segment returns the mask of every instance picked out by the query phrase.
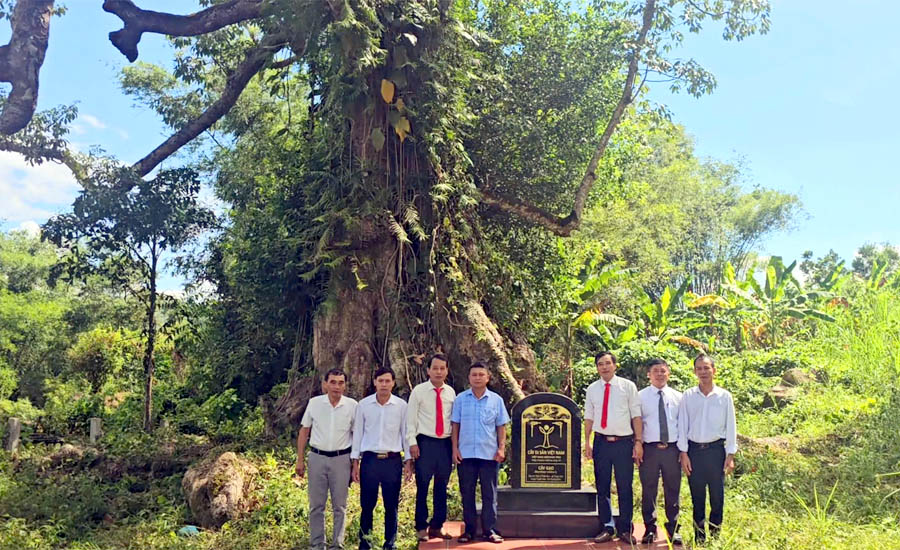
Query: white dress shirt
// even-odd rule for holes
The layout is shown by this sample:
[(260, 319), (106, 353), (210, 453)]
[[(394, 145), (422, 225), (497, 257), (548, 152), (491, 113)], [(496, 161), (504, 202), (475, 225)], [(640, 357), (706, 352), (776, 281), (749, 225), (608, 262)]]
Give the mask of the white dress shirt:
[(360, 401), (357, 408), (353, 436), (351, 459), (358, 459), (363, 452), (374, 452), (378, 453), (395, 452), (403, 452), (409, 460), (408, 448), (406, 444), (407, 416), (407, 403), (402, 399), (392, 394), (387, 402), (382, 406), (377, 400), (375, 393)]
[(327, 395), (320, 395), (310, 399), (301, 421), (301, 426), (311, 428), (309, 444), (319, 450), (332, 452), (346, 449), (352, 446), (352, 434), (356, 412), (358, 404), (356, 400), (343, 395), (336, 406), (332, 406)]
[(727, 454), (733, 454), (737, 453), (736, 424), (733, 399), (729, 391), (714, 385), (712, 390), (708, 395), (704, 395), (697, 386), (690, 388), (684, 392), (679, 411), (679, 428), (678, 447), (681, 452), (688, 452), (688, 440), (697, 443), (708, 443), (721, 439), (725, 439), (725, 449)]
[[(407, 442), (409, 446), (417, 445), (416, 436), (420, 434), (430, 437), (438, 437), (435, 432), (437, 416), (436, 411), (436, 400), (437, 394), (435, 386), (429, 380), (415, 386), (409, 397), (407, 413)], [(450, 437), (451, 431), (451, 418), (452, 408), (456, 395), (455, 390), (445, 382), (441, 387), (440, 396), (442, 404), (443, 428), (443, 433), (439, 438), (444, 439)]]
[(607, 426), (603, 429), (602, 422), (603, 403), (606, 383), (602, 378), (592, 383), (586, 390), (585, 409), (585, 420), (593, 420), (593, 431), (604, 435), (623, 436), (633, 435), (632, 418), (641, 417), (641, 407), (635, 384), (629, 380), (614, 375), (610, 380), (610, 391), (607, 415)]
[[(642, 435), (642, 441), (652, 443), (656, 442), (667, 443), (675, 443), (678, 439), (678, 413), (683, 394), (666, 385), (661, 389), (651, 385), (638, 392), (641, 404), (643, 430)], [(662, 391), (668, 429), (668, 441), (662, 441), (660, 434), (659, 403), (659, 391)]]

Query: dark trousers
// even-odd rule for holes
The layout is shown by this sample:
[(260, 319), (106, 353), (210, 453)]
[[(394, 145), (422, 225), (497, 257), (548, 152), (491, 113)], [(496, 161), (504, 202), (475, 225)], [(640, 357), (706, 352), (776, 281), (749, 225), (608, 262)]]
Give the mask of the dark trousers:
[(681, 480), (681, 470), (677, 446), (673, 443), (664, 449), (660, 449), (654, 443), (643, 444), (643, 461), (639, 468), (639, 473), (642, 490), (641, 504), (643, 520), (647, 531), (656, 531), (657, 521), (656, 503), (660, 476), (662, 476), (665, 508), (667, 522), (665, 526), (670, 538), (677, 532), (677, 523), (679, 512), (679, 496)]
[[(452, 446), (450, 438), (439, 439), (421, 435), (416, 437), (419, 450), (419, 457), (415, 462), (416, 487), (415, 530), (422, 530), (427, 528), (440, 529), (446, 520), (447, 510), (447, 489), (452, 467)], [(428, 489), (432, 478), (434, 479), (433, 496), (432, 501), (433, 513), (430, 523), (428, 519)]]
[(708, 486), (710, 503), (709, 524), (710, 535), (716, 535), (723, 520), (724, 494), (724, 481), (725, 475), (723, 470), (726, 454), (723, 444), (715, 444), (702, 449), (690, 442), (688, 453), (691, 464), (692, 472), (688, 479), (693, 507), (693, 519), (695, 530), (695, 538), (701, 541), (706, 539), (706, 491)]
[(469, 458), (462, 461), (458, 468), (458, 472), (462, 496), (463, 512), (465, 526), (464, 532), (474, 537), (477, 531), (477, 515), (475, 495), (477, 482), (481, 484), (481, 497), (482, 506), (481, 519), (482, 535), (486, 536), (495, 532), (497, 509), (496, 497), (498, 481), (499, 463), (493, 460), (487, 460), (475, 458)]
[(383, 549), (388, 550), (394, 550), (398, 524), (398, 510), (402, 476), (402, 462), (399, 456), (391, 458), (378, 459), (375, 454), (366, 452), (362, 456), (360, 468), (360, 497), (361, 509), (359, 539), (359, 550), (369, 550), (370, 546), (366, 537), (372, 530), (374, 509), (377, 503), (379, 486), (381, 487), (382, 496), (385, 513), (385, 539)]
[(634, 466), (632, 458), (633, 446), (633, 438), (620, 439), (614, 442), (607, 441), (602, 435), (595, 432), (593, 446), (593, 457), (595, 480), (597, 491), (599, 520), (604, 527), (610, 523), (611, 508), (608, 504), (611, 492), (611, 480), (614, 472), (617, 489), (619, 514), (615, 522), (616, 531), (621, 534), (630, 534), (633, 528), (632, 521), (633, 494), (632, 485)]

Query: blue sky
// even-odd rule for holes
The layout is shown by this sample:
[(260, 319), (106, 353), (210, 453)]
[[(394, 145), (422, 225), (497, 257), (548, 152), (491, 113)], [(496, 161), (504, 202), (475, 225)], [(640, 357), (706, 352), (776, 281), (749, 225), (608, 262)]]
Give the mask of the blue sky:
[[(743, 159), (749, 169), (749, 182), (800, 195), (807, 215), (791, 233), (775, 235), (765, 243), (763, 253), (783, 255), (788, 262), (809, 248), (821, 256), (831, 247), (848, 260), (863, 242), (900, 242), (900, 218), (894, 213), (900, 203), (900, 184), (894, 165), (900, 145), (900, 111), (891, 98), (900, 87), (900, 46), (894, 38), (895, 22), (900, 16), (900, 3), (893, 0), (860, 0), (851, 5), (833, 0), (773, 0), (771, 33), (737, 42), (724, 42), (713, 25), (698, 36), (689, 36), (679, 56), (695, 58), (716, 75), (719, 84), (714, 94), (697, 99), (685, 94), (672, 94), (660, 83), (651, 92), (651, 99), (665, 104), (694, 137), (699, 154), (722, 160)], [(102, 11), (98, 0), (69, 0), (67, 15), (52, 20), (50, 44), (41, 76), (39, 109), (77, 102), (80, 113), (70, 139), (79, 150), (98, 144), (125, 162), (135, 162), (168, 136), (156, 116), (121, 93), (115, 76), (128, 61), (109, 44), (106, 33), (121, 28), (119, 19)], [(30, 167), (14, 154), (0, 152), (0, 229), (35, 226), (54, 213), (67, 210), (79, 189), (65, 169), (54, 165)], [(140, 43), (141, 61), (166, 62), (170, 51), (163, 37), (146, 34)], [(144, 2), (155, 10), (185, 13), (187, 2), (165, 1)], [(178, 279), (166, 278), (162, 287), (178, 287)], [(0, 44), (8, 40), (7, 28), (0, 30)]]
[(900, 182), (896, 167), (900, 145), (900, 111), (892, 98), (900, 86), (900, 44), (896, 40), (896, 22), (900, 14), (900, 2), (864, 0), (852, 3), (817, 0), (773, 0), (772, 29), (768, 34), (736, 42), (725, 42), (715, 31), (689, 37), (681, 54), (697, 59), (717, 76), (718, 87), (712, 95), (696, 99), (684, 94), (672, 95), (659, 84), (650, 97), (669, 106), (675, 117), (695, 137), (698, 153), (719, 159), (745, 159), (753, 183), (800, 195), (808, 217), (791, 233), (773, 236), (764, 246), (764, 253), (783, 255), (788, 262), (811, 248), (819, 257), (832, 248), (848, 260), (864, 242), (900, 244), (900, 218), (896, 214), (900, 199)]

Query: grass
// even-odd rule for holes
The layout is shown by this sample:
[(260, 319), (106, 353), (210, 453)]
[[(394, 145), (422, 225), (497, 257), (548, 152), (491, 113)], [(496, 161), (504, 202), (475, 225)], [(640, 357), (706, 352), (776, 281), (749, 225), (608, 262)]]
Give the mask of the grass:
[[(818, 326), (805, 340), (796, 340), (778, 353), (826, 374), (827, 382), (804, 385), (795, 401), (774, 410), (759, 406), (766, 388), (777, 380), (779, 360), (759, 353), (721, 359), (724, 385), (738, 396), (739, 431), (744, 438), (735, 475), (727, 480), (725, 520), (720, 537), (705, 546), (710, 549), (773, 550), (900, 550), (900, 388), (895, 386), (900, 369), (900, 298), (886, 291), (855, 296), (849, 308), (832, 311), (839, 321)], [(259, 467), (258, 507), (246, 517), (195, 537), (180, 537), (176, 531), (190, 521), (180, 489), (181, 471), (155, 476), (138, 466), (112, 478), (83, 464), (49, 464), (45, 458), (54, 448), (42, 447), (25, 448), (16, 459), (0, 451), (0, 549), (162, 549), (283, 550), (306, 546), (308, 509), (305, 483), (292, 480), (294, 458), (291, 443), (265, 447), (250, 438), (233, 442), (216, 450), (235, 450)], [(106, 440), (106, 453), (120, 458), (124, 464), (139, 464), (165, 447), (170, 453), (209, 452), (211, 442), (170, 433), (163, 440), (112, 432)], [(414, 483), (408, 483), (401, 494), (399, 549), (412, 550), (416, 545), (413, 529)], [(359, 512), (358, 486), (352, 486), (349, 498), (347, 548), (356, 547)], [(461, 518), (458, 485), (453, 475), (449, 517)], [(682, 519), (688, 521), (692, 513), (687, 483), (682, 480)], [(592, 482), (591, 463), (584, 463), (584, 481)], [(380, 538), (381, 510), (376, 510), (375, 537)], [(691, 542), (692, 530), (686, 525), (681, 532)], [(635, 519), (640, 519), (639, 502), (635, 502)], [(635, 495), (641, 492), (635, 478)]]

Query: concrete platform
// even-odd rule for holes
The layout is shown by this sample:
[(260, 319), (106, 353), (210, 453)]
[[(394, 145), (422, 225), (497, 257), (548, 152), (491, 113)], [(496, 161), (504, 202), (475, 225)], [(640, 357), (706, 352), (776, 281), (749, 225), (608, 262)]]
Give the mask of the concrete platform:
[[(615, 540), (611, 542), (596, 545), (591, 539), (562, 539), (558, 538), (550, 539), (506, 539), (502, 544), (496, 544), (480, 541), (464, 544), (458, 544), (456, 538), (462, 534), (462, 522), (448, 521), (444, 527), (455, 536), (452, 540), (431, 539), (427, 542), (419, 543), (419, 550), (463, 549), (468, 550), (509, 550), (513, 549), (522, 550), (624, 550), (633, 548), (630, 544)], [(634, 548), (647, 549), (668, 549), (667, 543), (663, 540), (650, 545), (637, 544)], [(635, 523), (635, 536), (639, 541), (645, 532), (642, 524)]]

